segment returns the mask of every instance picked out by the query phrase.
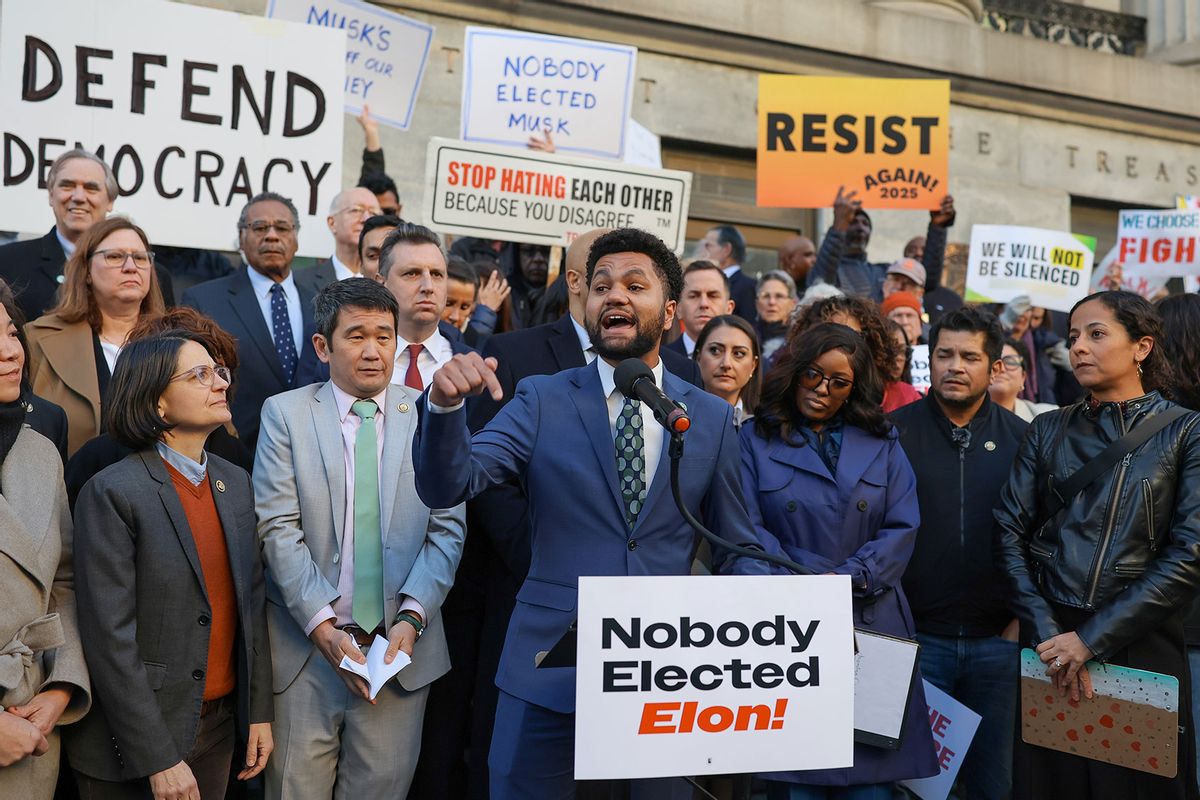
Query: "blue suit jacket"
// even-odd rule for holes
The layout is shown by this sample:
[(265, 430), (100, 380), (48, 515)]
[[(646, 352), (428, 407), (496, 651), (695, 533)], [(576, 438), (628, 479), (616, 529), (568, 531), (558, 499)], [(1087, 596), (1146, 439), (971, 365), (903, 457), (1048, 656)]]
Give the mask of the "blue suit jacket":
[(296, 373), (291, 382), (285, 380), (271, 333), (268, 329), (246, 271), (249, 267), (244, 266), (231, 275), (194, 286), (183, 295), (182, 304), (190, 306), (207, 315), (237, 340), (239, 363), (232, 396), (231, 411), (238, 434), (250, 452), (254, 451), (259, 430), (259, 419), (263, 404), (268, 397), (314, 381), (308, 380), (301, 383), (301, 376), (315, 373), (318, 362), (312, 342), (315, 326), (312, 307), (313, 295), (307, 287), (296, 281), (302, 312), (302, 340)]
[[(528, 495), (533, 523), (531, 568), (519, 592), (496, 679), (501, 690), (527, 701), (566, 714), (574, 711), (575, 668), (535, 668), (535, 655), (552, 648), (576, 619), (577, 582), (580, 575), (686, 575), (690, 571), (695, 535), (677, 511), (671, 496), (667, 435), (644, 509), (632, 530), (625, 523), (617, 477), (613, 437), (596, 364), (522, 380), (514, 397), (483, 430), (470, 437), (464, 409), (447, 414), (429, 414), (424, 398), (414, 446), (417, 491), (423, 503), (456, 505), (494, 484), (517, 478)], [(713, 532), (739, 544), (752, 544), (755, 540), (740, 489), (737, 443), (730, 405), (664, 372), (664, 391), (687, 406), (692, 422), (679, 472), (683, 500)], [(724, 567), (727, 572), (766, 573), (766, 566), (754, 560), (735, 559)], [(569, 476), (571, 490), (564, 492), (563, 476)], [(717, 551), (718, 563), (729, 554)]]

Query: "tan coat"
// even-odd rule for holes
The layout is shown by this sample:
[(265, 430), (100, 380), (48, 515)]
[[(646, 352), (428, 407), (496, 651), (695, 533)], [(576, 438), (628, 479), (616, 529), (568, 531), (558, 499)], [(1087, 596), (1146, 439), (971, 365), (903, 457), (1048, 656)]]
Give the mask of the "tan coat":
[[(59, 722), (59, 726), (78, 721), (90, 707), (90, 687), (77, 625), (72, 558), (72, 523), (67, 507), (60, 456), (53, 444), (27, 426), (23, 428), (0, 470), (0, 623), (0, 707), (26, 704), (49, 683), (64, 683), (76, 687), (72, 700)], [(52, 798), (58, 769), (59, 736), (57, 730), (51, 736), (51, 751), (39, 758), (27, 758), (0, 770), (0, 798)]]
[(67, 323), (55, 314), (47, 314), (27, 324), (25, 330), (29, 345), (28, 359), (33, 390), (35, 394), (62, 407), (68, 419), (68, 458), (85, 443), (99, 434), (101, 419), (101, 406), (99, 384), (94, 353), (94, 334), (87, 322)]

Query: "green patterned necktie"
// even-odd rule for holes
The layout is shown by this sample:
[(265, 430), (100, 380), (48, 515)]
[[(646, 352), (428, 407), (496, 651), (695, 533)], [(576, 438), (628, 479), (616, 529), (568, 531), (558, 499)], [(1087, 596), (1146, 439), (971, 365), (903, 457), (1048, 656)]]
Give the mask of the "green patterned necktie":
[(359, 400), (352, 404), (351, 412), (362, 419), (355, 438), (354, 455), (354, 579), (352, 613), (354, 623), (367, 632), (374, 631), (383, 620), (383, 583), (381, 525), (378, 467), (377, 432), (374, 420), (378, 408), (374, 400)]
[(631, 529), (635, 524), (646, 497), (645, 460), (644, 454), (645, 446), (642, 427), (643, 423), (639, 401), (626, 398), (617, 421), (615, 442), (618, 476), (628, 525)]

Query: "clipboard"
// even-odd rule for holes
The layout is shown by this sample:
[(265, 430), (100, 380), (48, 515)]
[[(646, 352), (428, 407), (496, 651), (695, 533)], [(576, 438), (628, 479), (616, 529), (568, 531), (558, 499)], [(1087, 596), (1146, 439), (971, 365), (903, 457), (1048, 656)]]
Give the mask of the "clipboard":
[(1179, 679), (1169, 675), (1091, 661), (1087, 665), (1095, 697), (1073, 702), (1057, 693), (1046, 671), (1046, 666), (1032, 649), (1021, 650), (1020, 704), (1022, 740), (1027, 743), (1169, 778), (1175, 777), (1178, 771), (1179, 746)]
[(891, 750), (898, 750), (902, 744), (903, 728), (907, 713), (913, 682), (917, 674), (920, 645), (915, 641), (855, 628), (854, 635), (856, 644), (854, 698), (854, 740), (859, 743)]

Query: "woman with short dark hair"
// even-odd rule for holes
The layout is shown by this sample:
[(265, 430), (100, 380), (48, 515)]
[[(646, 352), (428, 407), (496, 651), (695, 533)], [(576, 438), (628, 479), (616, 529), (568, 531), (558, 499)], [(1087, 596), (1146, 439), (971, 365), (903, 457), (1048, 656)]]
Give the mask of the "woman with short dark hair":
[[(1200, 584), (1200, 416), (1168, 400), (1174, 382), (1172, 366), (1160, 344), (1165, 340), (1161, 317), (1150, 303), (1132, 292), (1108, 291), (1091, 295), (1075, 305), (1069, 316), (1069, 357), (1076, 378), (1088, 394), (1083, 402), (1035, 417), (1023, 442), (996, 512), (998, 566), (1008, 576), (1012, 604), (1021, 624), (1021, 642), (1035, 650), (1058, 692), (1084, 709), (1106, 709), (1093, 701), (1089, 662), (1126, 666), (1174, 676), (1179, 682), (1179, 729), (1166, 733), (1178, 757), (1179, 771), (1171, 778), (1016, 741), (1014, 798), (1178, 800), (1197, 797), (1195, 746), (1191, 736), (1190, 681), (1183, 636), (1183, 617)], [(1091, 483), (1064, 497), (1061, 490), (1079, 470), (1092, 463), (1109, 464)], [(1141, 429), (1151, 437), (1142, 443), (1121, 441)], [(1096, 461), (1112, 446), (1109, 460)]]
[(136, 452), (99, 473), (84, 486), (77, 505), (77, 575), (84, 648), (96, 693), (93, 708), (68, 736), (67, 751), (84, 798), (195, 798), (224, 797), (236, 741), (249, 741), (239, 778), (250, 779), (262, 770), (271, 751), (272, 702), (269, 647), (266, 638), (264, 584), (248, 473), (204, 449), (210, 433), (231, 420), (226, 396), (231, 370), (216, 361), (204, 338), (190, 331), (175, 330), (129, 343), (116, 364), (105, 414), (112, 439)]
[[(864, 338), (844, 325), (823, 323), (790, 340), (779, 353), (767, 377), (755, 422), (741, 429), (743, 492), (762, 547), (817, 572), (850, 575), (853, 592), (855, 625), (861, 628), (910, 639), (916, 634), (900, 581), (913, 550), (919, 515), (915, 478), (895, 431), (882, 412), (883, 381)], [(769, 800), (891, 800), (893, 782), (938, 773), (920, 676), (913, 681), (898, 751), (855, 743), (852, 768), (767, 774)]]

